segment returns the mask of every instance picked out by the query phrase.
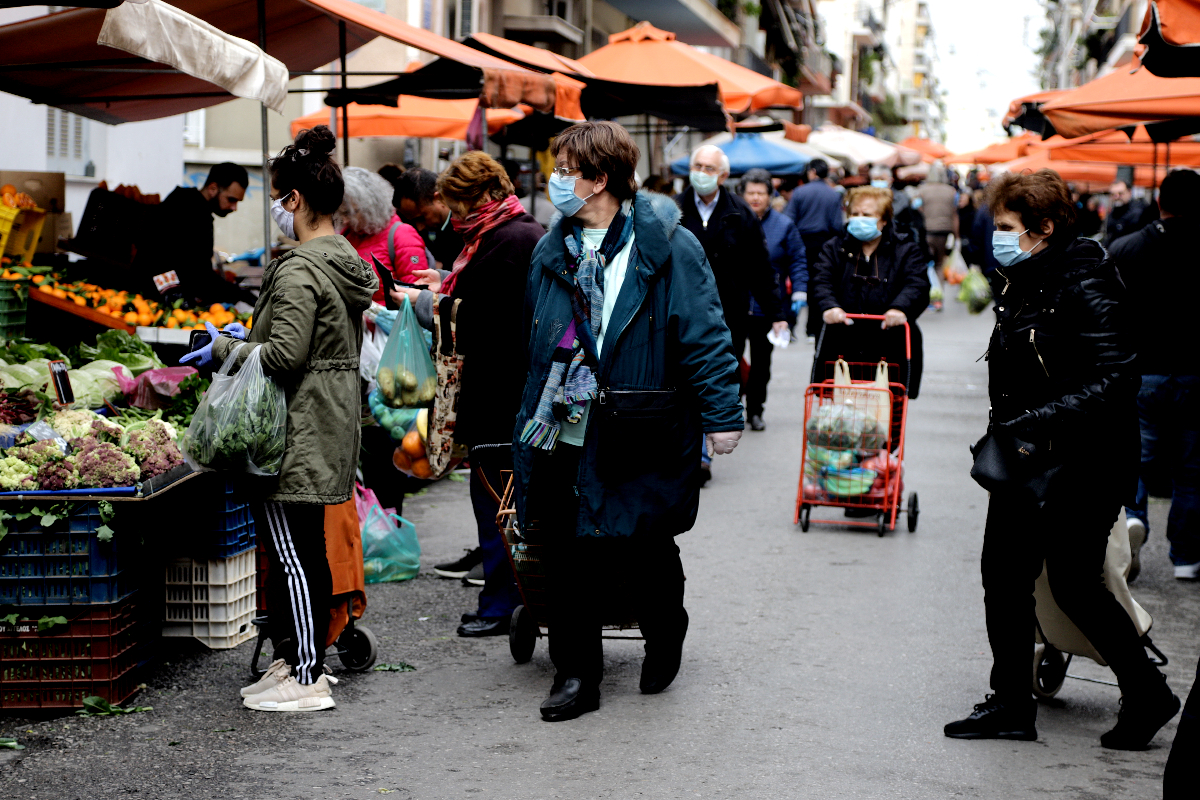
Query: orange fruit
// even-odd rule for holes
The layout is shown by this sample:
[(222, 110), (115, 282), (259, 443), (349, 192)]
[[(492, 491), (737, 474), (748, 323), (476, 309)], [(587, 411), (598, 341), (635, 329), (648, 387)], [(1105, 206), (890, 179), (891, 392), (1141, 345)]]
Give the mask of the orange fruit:
[(432, 469), (428, 460), (424, 458), (420, 458), (413, 461), (411, 472), (414, 477), (423, 479), (431, 477), (432, 473)]
[(211, 314), (219, 314), (224, 313), (225, 309), (224, 306), (218, 303), (214, 303), (209, 307), (208, 312)]
[(2, 186), (0, 186), (0, 194), (11, 194), (15, 195), (18, 191), (16, 187), (12, 184), (5, 184)]
[(39, 274), (33, 276), (32, 279), (33, 283), (41, 285), (46, 279), (44, 275)]
[(171, 329), (175, 329), (179, 327), (179, 321), (174, 317), (168, 317), (166, 320), (165, 326)]
[(51, 293), (55, 297), (59, 299), (66, 299), (66, 292), (61, 289), (53, 289)]
[(123, 317), (124, 322), (129, 325), (138, 325), (138, 313), (130, 311), (132, 312), (125, 313)]
[(49, 294), (53, 294), (54, 290), (52, 286), (48, 285), (44, 285), (39, 287), (39, 291)]
[(137, 315), (137, 325), (144, 327), (149, 327), (153, 321), (152, 315), (148, 313), (142, 313)]
[(74, 296), (74, 303), (78, 306), (87, 306), (87, 300), (83, 297), (79, 296)]
[(406, 453), (416, 459), (422, 458), (425, 454), (425, 448), (423, 443), (420, 438), (418, 431), (414, 428), (405, 435), (400, 445)]
[(405, 452), (402, 447), (397, 447), (394, 452), (393, 457), (393, 463), (396, 468), (405, 472), (411, 472), (413, 464), (412, 458)]

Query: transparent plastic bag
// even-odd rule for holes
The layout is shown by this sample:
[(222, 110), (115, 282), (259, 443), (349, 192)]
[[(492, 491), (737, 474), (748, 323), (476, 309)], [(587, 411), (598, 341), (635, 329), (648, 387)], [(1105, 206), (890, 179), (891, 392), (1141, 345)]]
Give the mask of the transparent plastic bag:
[(384, 512), (376, 503), (370, 509), (362, 527), (362, 540), (365, 579), (366, 583), (375, 583), (407, 580), (417, 576), (420, 564), (420, 547), (414, 524), (402, 517)]
[(406, 299), (385, 346), (376, 375), (376, 380), (383, 403), (390, 408), (414, 408), (426, 406), (435, 399), (437, 388), (437, 375), (430, 355), (428, 341), (416, 318), (409, 301)]
[(279, 474), (286, 443), (287, 408), (284, 392), (262, 371), (259, 346), (253, 348), (236, 374), (231, 374), (243, 344), (239, 344), (229, 355), (213, 379), (180, 443), (181, 449), (189, 466), (196, 471), (226, 471), (271, 476)]
[(962, 283), (958, 297), (958, 301), (966, 304), (970, 313), (978, 314), (985, 310), (992, 301), (991, 285), (980, 269), (976, 266), (972, 266), (968, 271)]
[(849, 402), (822, 404), (807, 422), (806, 436), (809, 444), (832, 449), (877, 450), (887, 443), (887, 432), (879, 430), (878, 422), (871, 413)]

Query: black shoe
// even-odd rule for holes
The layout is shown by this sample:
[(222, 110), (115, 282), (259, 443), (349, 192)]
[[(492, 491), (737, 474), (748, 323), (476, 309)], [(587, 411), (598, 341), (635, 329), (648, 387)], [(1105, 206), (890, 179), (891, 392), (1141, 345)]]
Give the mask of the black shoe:
[(705, 486), (712, 476), (711, 465), (702, 463), (700, 467), (700, 485), (701, 487)]
[(479, 613), (475, 612), (466, 612), (461, 615), (460, 623), (469, 623), (480, 619)]
[(434, 572), (441, 577), (453, 579), (460, 579), (466, 576), (471, 569), (478, 564), (482, 564), (482, 548), (477, 547), (466, 551), (466, 555), (455, 561), (434, 565)]
[(1101, 736), (1101, 745), (1106, 748), (1120, 750), (1144, 750), (1156, 733), (1179, 712), (1181, 705), (1179, 698), (1172, 693), (1166, 683), (1164, 675), (1161, 680), (1148, 691), (1127, 694), (1121, 698), (1121, 705), (1116, 726)]
[(472, 586), (484, 586), (486, 581), (482, 561), (472, 567), (468, 572), (463, 575), (462, 579), (463, 585)]
[(539, 706), (543, 720), (552, 722), (570, 720), (599, 708), (599, 690), (584, 690), (581, 679), (569, 678), (556, 688), (552, 688), (551, 695)]
[(944, 736), (961, 739), (1004, 739), (1026, 741), (1034, 741), (1038, 738), (1035, 727), (1036, 711), (1036, 701), (1030, 699), (1007, 703), (993, 694), (988, 694), (984, 703), (975, 705), (974, 710), (967, 718), (944, 725)]
[(460, 625), (457, 630), (458, 636), (472, 638), (504, 635), (508, 635), (510, 616), (495, 618), (477, 617), (473, 620)]
[(662, 692), (673, 682), (680, 668), (683, 643), (687, 633), (689, 619), (686, 610), (680, 609), (683, 615), (681, 628), (676, 631), (676, 636), (668, 642), (652, 643), (648, 642), (640, 676), (640, 691), (644, 694), (654, 694)]
[(761, 416), (762, 415), (755, 414), (750, 416), (749, 423), (750, 429), (753, 431), (765, 431), (765, 424)]

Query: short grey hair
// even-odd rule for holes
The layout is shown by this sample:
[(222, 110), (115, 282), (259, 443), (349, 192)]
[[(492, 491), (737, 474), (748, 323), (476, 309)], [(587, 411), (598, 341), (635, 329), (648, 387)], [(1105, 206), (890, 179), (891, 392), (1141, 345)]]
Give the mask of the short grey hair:
[(773, 188), (773, 183), (771, 174), (766, 169), (760, 168), (752, 168), (743, 175), (739, 184), (739, 193), (744, 194), (747, 189), (749, 184), (753, 183), (758, 184), (765, 184), (769, 194)]
[(726, 153), (718, 147), (714, 145), (705, 144), (698, 147), (692, 152), (689, 162), (689, 167), (693, 166), (698, 155), (707, 149), (715, 150), (719, 155), (721, 172), (728, 174), (730, 171), (730, 162)]
[(947, 170), (941, 161), (935, 161), (930, 167), (926, 180), (929, 183), (944, 184), (949, 183), (949, 178)]
[(345, 167), (342, 172), (345, 189), (342, 204), (335, 215), (336, 223), (359, 235), (371, 236), (382, 231), (395, 213), (392, 203), (394, 188), (388, 181), (376, 173), (360, 167)]

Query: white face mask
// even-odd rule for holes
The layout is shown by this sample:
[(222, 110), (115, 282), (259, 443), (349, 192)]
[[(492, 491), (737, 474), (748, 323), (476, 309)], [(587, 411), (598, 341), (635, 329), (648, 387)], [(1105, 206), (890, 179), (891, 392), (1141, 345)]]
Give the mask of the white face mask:
[(291, 196), (291, 192), (289, 195), (277, 199), (272, 203), (271, 212), (273, 218), (280, 230), (287, 239), (297, 240), (294, 227), (294, 212), (288, 211), (282, 207), (283, 202)]

